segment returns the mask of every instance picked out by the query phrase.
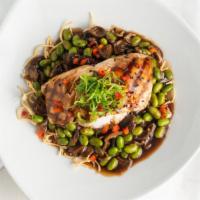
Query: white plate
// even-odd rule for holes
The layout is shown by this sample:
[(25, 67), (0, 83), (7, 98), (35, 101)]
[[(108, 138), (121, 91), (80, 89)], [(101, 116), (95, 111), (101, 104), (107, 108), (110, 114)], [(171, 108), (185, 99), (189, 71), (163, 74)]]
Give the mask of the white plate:
[[(62, 0), (58, 1), (48, 0), (38, 0), (32, 1), (22, 0), (17, 2), (9, 16), (3, 25), (0, 35), (0, 63), (1, 69), (0, 78), (1, 88), (0, 108), (1, 112), (0, 119), (1, 123), (0, 142), (0, 150), (1, 156), (8, 170), (19, 185), (31, 199), (44, 200), (70, 199), (71, 200), (77, 199), (88, 200), (113, 199), (117, 200), (134, 198), (142, 195), (161, 184), (174, 174), (188, 161), (198, 148), (200, 143), (200, 107), (199, 109), (200, 95), (199, 91), (200, 85), (200, 80), (199, 76), (200, 72), (199, 62), (200, 50), (200, 43), (194, 35), (182, 21), (162, 5), (156, 1), (143, 0), (137, 1), (128, 0), (124, 1), (118, 1), (76, 0), (70, 1)], [(149, 158), (132, 168), (122, 176), (116, 177), (107, 177), (97, 174), (93, 171), (84, 167), (74, 168), (68, 159), (58, 156), (55, 149), (46, 145), (41, 143), (34, 134), (34, 129), (30, 124), (16, 120), (15, 110), (19, 104), (20, 94), (17, 88), (23, 82), (20, 77), (25, 60), (31, 55), (34, 46), (42, 42), (49, 35), (55, 36), (62, 22), (67, 19), (72, 20), (75, 26), (85, 26), (88, 21), (88, 11), (94, 12), (98, 24), (105, 26), (109, 26), (113, 24), (129, 29), (133, 29), (150, 37), (158, 43), (164, 51), (165, 57), (172, 63), (175, 75), (177, 96), (176, 101), (176, 108), (172, 126), (169, 131), (168, 136), (161, 148)]]

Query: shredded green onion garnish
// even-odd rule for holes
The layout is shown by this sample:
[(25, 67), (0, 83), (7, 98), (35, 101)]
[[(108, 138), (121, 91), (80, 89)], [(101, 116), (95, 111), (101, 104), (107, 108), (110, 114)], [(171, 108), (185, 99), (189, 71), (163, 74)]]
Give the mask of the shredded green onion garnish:
[[(121, 82), (116, 76), (113, 72), (106, 72), (105, 76), (101, 77), (96, 74), (91, 75), (85, 74), (80, 76), (80, 78), (79, 82), (76, 87), (77, 97), (75, 103), (75, 105), (88, 110), (91, 116), (93, 116), (93, 121), (97, 116), (101, 115), (106, 112), (111, 112), (113, 109), (122, 107), (123, 105), (125, 94), (125, 86), (123, 86)], [(116, 94), (120, 95), (120, 98), (116, 98)]]

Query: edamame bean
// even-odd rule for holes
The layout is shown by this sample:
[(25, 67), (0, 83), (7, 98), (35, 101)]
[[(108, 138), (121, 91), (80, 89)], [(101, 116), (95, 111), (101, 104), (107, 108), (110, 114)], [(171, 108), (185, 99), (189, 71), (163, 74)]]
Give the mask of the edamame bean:
[(111, 158), (112, 157), (107, 156), (109, 157), (104, 158), (101, 162), (100, 160), (100, 165), (103, 167), (107, 165), (107, 164)]
[(125, 146), (124, 150), (126, 153), (131, 154), (137, 151), (138, 145), (136, 144), (132, 144)]
[(157, 127), (154, 133), (154, 136), (159, 139), (159, 138), (163, 138), (165, 134), (165, 127)]
[(122, 151), (120, 154), (122, 158), (127, 159), (128, 158), (128, 154), (126, 152)]
[(159, 119), (157, 122), (158, 126), (160, 126), (160, 127), (168, 125), (170, 122), (170, 120), (166, 118), (167, 119)]
[(118, 162), (117, 158), (112, 158), (109, 162), (108, 161), (107, 170), (111, 171), (117, 168), (118, 164)]
[(43, 71), (46, 77), (49, 77), (50, 76), (51, 68), (50, 66), (46, 66)]
[(131, 158), (134, 159), (139, 159), (137, 158), (141, 157), (142, 153), (143, 152), (141, 147), (138, 147), (137, 151), (131, 154)]
[(85, 40), (80, 40), (78, 44), (78, 47), (84, 48), (87, 44), (87, 41)]
[(110, 149), (109, 147), (108, 154), (110, 156), (116, 156), (119, 151), (117, 147), (111, 147)]
[(65, 135), (63, 131), (61, 133), (61, 130), (58, 134), (59, 137), (61, 138), (65, 138)]
[(136, 116), (133, 121), (137, 124), (139, 124), (143, 123), (143, 121), (142, 117), (138, 116)]
[(163, 87), (163, 83), (159, 82), (155, 83), (153, 87), (153, 91), (154, 93), (158, 93), (162, 88)]
[(157, 67), (156, 66), (153, 70), (153, 74), (156, 79), (159, 80), (161, 79), (161, 72), (159, 68)]
[(147, 112), (147, 114), (146, 112), (143, 116), (144, 121), (148, 122), (152, 121), (153, 118), (151, 114)]
[(58, 138), (57, 140), (58, 144), (63, 145), (68, 145), (69, 141), (67, 138)]
[(71, 48), (72, 46), (70, 42), (68, 41), (63, 41), (63, 45), (66, 50), (72, 49)]
[(64, 29), (63, 32), (63, 39), (66, 40), (70, 40), (72, 37), (72, 33), (70, 29)]
[(94, 135), (94, 130), (91, 128), (83, 128), (82, 130), (81, 128), (81, 132), (80, 130), (81, 134), (88, 136), (90, 136)]
[(55, 125), (55, 124), (48, 123), (48, 129), (52, 131), (54, 131), (56, 126)]
[(171, 70), (165, 70), (164, 73), (165, 77), (169, 80), (173, 79), (173, 74)]
[(32, 121), (34, 121), (36, 123), (42, 123), (44, 120), (43, 116), (38, 115), (34, 114), (33, 116), (32, 114)]
[(140, 126), (136, 126), (133, 130), (133, 134), (134, 136), (138, 136), (142, 134), (143, 132), (143, 128)]
[(101, 147), (103, 145), (103, 141), (100, 139), (96, 137), (92, 137), (89, 142), (92, 146), (99, 147)]
[(153, 107), (149, 107), (149, 111), (152, 116), (156, 119), (159, 119), (161, 117), (161, 113), (160, 112), (157, 108)]
[(79, 141), (83, 146), (87, 146), (89, 142), (88, 137), (85, 135), (80, 135), (79, 140)]
[(87, 47), (89, 48), (85, 48), (83, 52), (83, 55), (89, 57), (91, 57), (92, 53), (92, 52), (91, 48)]
[(151, 103), (153, 107), (157, 107), (158, 105), (158, 99), (156, 95), (154, 94), (152, 94), (151, 97)]
[(127, 134), (129, 135), (124, 136), (124, 142), (125, 144), (130, 142), (134, 139), (133, 138), (132, 134)]
[(124, 146), (124, 138), (122, 136), (118, 136), (116, 140), (116, 144), (119, 149), (122, 149)]
[(169, 84), (165, 85), (161, 91), (162, 92), (166, 94), (172, 90), (173, 88), (173, 84)]
[(76, 54), (78, 51), (79, 50), (75, 47), (73, 47), (69, 49), (69, 54)]
[(66, 126), (67, 129), (72, 132), (76, 130), (76, 124), (73, 122), (69, 122)]
[(39, 62), (39, 66), (41, 67), (48, 66), (46, 65), (50, 64), (51, 61), (48, 59), (44, 59)]
[(66, 136), (70, 138), (72, 137), (72, 134), (69, 130), (65, 129), (63, 131)]
[(152, 80), (153, 86), (155, 84), (157, 80), (156, 79), (154, 76)]
[(158, 104), (159, 106), (165, 103), (165, 94), (161, 92), (159, 94), (158, 92), (157, 98), (158, 100)]
[(116, 42), (115, 41), (117, 38), (113, 33), (109, 32), (107, 32), (106, 35), (107, 39), (112, 42)]
[(57, 55), (60, 56), (63, 54), (64, 50), (64, 48), (62, 44), (61, 44), (57, 46), (56, 51)]
[(152, 63), (153, 67), (157, 67), (158, 65), (158, 63), (156, 59), (152, 59)]
[(136, 35), (137, 36), (134, 36), (131, 40), (131, 45), (135, 47), (136, 46), (140, 43), (141, 39), (141, 37), (140, 37)]
[(146, 41), (142, 41), (139, 43), (139, 47), (144, 48), (149, 47), (150, 43), (151, 42)]
[(107, 39), (105, 38), (101, 38), (100, 43), (104, 45), (107, 45), (108, 43)]
[(32, 83), (33, 88), (37, 91), (40, 90), (41, 87), (39, 82), (36, 81)]
[(57, 54), (58, 53), (54, 50), (55, 51), (51, 52), (50, 57), (51, 61), (56, 61), (58, 57)]

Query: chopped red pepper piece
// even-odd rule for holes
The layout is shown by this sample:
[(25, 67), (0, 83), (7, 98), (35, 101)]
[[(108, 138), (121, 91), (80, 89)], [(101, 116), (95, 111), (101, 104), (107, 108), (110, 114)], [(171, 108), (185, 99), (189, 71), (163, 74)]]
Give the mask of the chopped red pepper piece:
[(89, 161), (95, 162), (96, 161), (96, 157), (93, 153), (93, 155), (91, 155), (89, 159), (91, 160)]
[(120, 100), (122, 98), (122, 94), (120, 92), (116, 92), (115, 94), (115, 98), (116, 100)]
[(119, 125), (114, 125), (112, 129), (113, 134), (114, 133), (117, 133), (118, 132), (120, 128)]
[(108, 132), (109, 128), (109, 124), (106, 124), (102, 129), (102, 131), (101, 129), (102, 134), (106, 134)]
[(126, 81), (130, 80), (130, 76), (127, 74), (123, 76), (122, 75), (122, 80), (126, 82)]
[(129, 133), (129, 128), (128, 127), (124, 127), (126, 128), (122, 128), (124, 129), (122, 130), (124, 135), (130, 134)]
[(88, 58), (83, 58), (82, 60), (81, 58), (80, 65), (84, 65), (88, 62)]
[(39, 127), (36, 132), (36, 134), (38, 137), (38, 138), (42, 140), (44, 137), (45, 133), (45, 129), (43, 127)]
[(98, 75), (102, 77), (104, 77), (106, 73), (105, 74), (105, 70), (101, 69), (98, 70)]

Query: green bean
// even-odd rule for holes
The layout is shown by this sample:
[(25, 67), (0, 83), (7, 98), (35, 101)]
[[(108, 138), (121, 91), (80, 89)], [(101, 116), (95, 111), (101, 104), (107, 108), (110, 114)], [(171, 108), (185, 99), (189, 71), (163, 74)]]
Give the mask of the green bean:
[(161, 92), (159, 94), (158, 92), (157, 98), (158, 100), (158, 104), (159, 106), (165, 103), (165, 94)]
[(153, 118), (151, 114), (147, 112), (146, 112), (143, 116), (144, 121), (148, 122), (152, 121)]
[(165, 127), (157, 127), (154, 133), (154, 136), (159, 139), (159, 138), (163, 138), (165, 134), (165, 129), (166, 131)]
[(109, 147), (108, 154), (110, 156), (116, 156), (119, 151), (120, 150), (116, 147), (111, 147), (110, 149)]
[(50, 57), (51, 61), (56, 61), (58, 57), (57, 54), (58, 53), (54, 50), (55, 51), (51, 52)]
[(165, 70), (164, 73), (165, 77), (169, 80), (172, 80), (173, 78), (173, 74), (171, 70)]
[(137, 158), (141, 157), (143, 151), (141, 147), (138, 147), (137, 151), (131, 154), (131, 158), (134, 159), (139, 159)]
[(57, 46), (56, 49), (56, 53), (59, 57), (60, 56), (64, 53), (64, 48), (62, 44), (61, 44)]
[(54, 131), (56, 126), (55, 125), (55, 124), (48, 123), (48, 129), (52, 131)]
[(140, 37), (136, 35), (137, 36), (134, 36), (131, 40), (131, 45), (135, 47), (136, 46), (140, 43), (141, 39), (141, 37)]
[(155, 79), (160, 80), (161, 78), (161, 72), (159, 68), (158, 67), (154, 67), (153, 72), (154, 78), (157, 78)]
[(129, 135), (124, 136), (124, 142), (125, 144), (130, 142), (134, 139), (133, 138), (132, 134), (127, 134)]
[(68, 41), (63, 41), (63, 45), (66, 50), (69, 50), (72, 46), (72, 44)]
[(66, 126), (67, 129), (72, 132), (76, 130), (76, 124), (73, 122), (69, 122)]
[(166, 94), (172, 90), (173, 88), (173, 84), (169, 84), (165, 85), (161, 91), (162, 92)]
[(112, 157), (107, 156), (109, 157), (104, 158), (101, 162), (100, 160), (100, 165), (103, 167), (107, 165), (107, 164), (111, 158)]
[(72, 137), (72, 134), (69, 130), (65, 129), (63, 130), (65, 135), (70, 138)]
[(132, 144), (125, 146), (124, 150), (126, 153), (131, 154), (137, 151), (138, 145), (136, 144)]
[(107, 32), (106, 35), (107, 39), (112, 42), (115, 42), (117, 38), (113, 33), (109, 32)]
[(69, 141), (67, 138), (58, 138), (57, 140), (58, 144), (63, 145), (68, 145)]
[(69, 54), (77, 54), (78, 50), (76, 47), (71, 47), (69, 50)]
[(161, 127), (164, 126), (168, 125), (170, 122), (170, 120), (166, 118), (164, 119), (160, 119), (157, 121), (157, 125)]
[(133, 135), (136, 136), (140, 136), (143, 132), (143, 128), (140, 126), (136, 126), (133, 130)]
[(125, 159), (129, 158), (128, 157), (128, 154), (126, 152), (122, 151), (120, 154), (121, 157)]
[(66, 40), (70, 40), (72, 37), (72, 33), (70, 29), (64, 29), (63, 32), (63, 39)]
[(124, 146), (124, 138), (122, 136), (118, 136), (116, 140), (116, 144), (119, 149), (122, 149)]
[(32, 114), (32, 121), (34, 121), (36, 123), (42, 123), (44, 120), (43, 116), (38, 115), (34, 114), (33, 116)]
[(108, 42), (106, 38), (101, 38), (100, 41), (101, 44), (106, 45), (108, 44)]
[(50, 66), (46, 66), (43, 71), (46, 77), (49, 77), (51, 72), (51, 67)]
[(111, 171), (117, 168), (118, 164), (118, 162), (117, 158), (113, 158), (108, 162), (107, 166), (107, 170)]
[(94, 135), (94, 130), (91, 128), (83, 128), (82, 130), (81, 128), (81, 132), (80, 130), (81, 134), (88, 136), (90, 136)]
[(154, 84), (153, 88), (153, 92), (156, 93), (160, 92), (161, 88), (162, 90), (163, 84), (164, 83), (158, 82)]
[(138, 116), (136, 116), (133, 121), (137, 124), (139, 124), (143, 123), (143, 121), (142, 117)]
[(85, 48), (83, 52), (83, 55), (89, 57), (91, 57), (92, 53), (92, 52), (91, 48), (87, 47), (89, 48)]
[(149, 111), (152, 116), (156, 119), (159, 119), (161, 117), (161, 113), (160, 112), (157, 108), (153, 107), (149, 107)]
[(48, 59), (44, 59), (39, 62), (39, 66), (42, 67), (49, 65), (51, 61)]
[(85, 135), (80, 135), (79, 140), (79, 141), (83, 146), (87, 146), (89, 141), (87, 136)]
[(150, 42), (146, 41), (142, 41), (139, 43), (139, 47), (144, 48), (145, 48), (150, 46)]
[(37, 82), (33, 82), (32, 84), (33, 88), (37, 91), (39, 91), (41, 87), (39, 82), (35, 81)]
[(89, 141), (89, 143), (93, 146), (97, 147), (101, 147), (103, 145), (103, 141), (100, 139), (96, 137), (92, 137)]
[(151, 97), (151, 103), (153, 107), (157, 107), (158, 105), (158, 99), (156, 95), (154, 94), (152, 94)]

